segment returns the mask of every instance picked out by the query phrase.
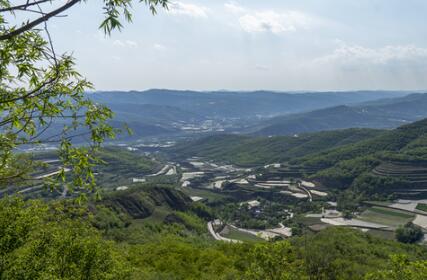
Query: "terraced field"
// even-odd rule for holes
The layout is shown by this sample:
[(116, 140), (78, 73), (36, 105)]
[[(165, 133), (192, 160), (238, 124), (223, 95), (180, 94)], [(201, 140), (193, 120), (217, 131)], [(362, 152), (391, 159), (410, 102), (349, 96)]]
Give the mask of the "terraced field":
[(290, 166), (286, 166), (279, 168), (272, 168), (268, 170), (268, 177), (271, 178), (277, 177), (288, 178), (298, 178), (313, 174), (319, 171), (322, 168), (314, 167), (307, 167), (295, 165), (295, 166), (291, 165)]
[(387, 162), (381, 164), (373, 170), (373, 173), (379, 176), (383, 176), (401, 178), (407, 180), (417, 186), (423, 187), (427, 187), (427, 165), (418, 163), (406, 162)]
[(397, 209), (414, 213), (426, 214), (427, 213), (417, 208), (418, 205), (426, 204), (427, 203), (427, 199), (417, 200), (408, 200), (400, 199), (389, 204), (385, 206), (387, 207)]
[(394, 228), (407, 223), (411, 221), (415, 218), (414, 214), (404, 211), (376, 206), (375, 206), (368, 209), (359, 216), (358, 219), (368, 222), (376, 223), (385, 225)]
[(409, 162), (384, 162), (375, 168), (372, 172), (377, 176), (399, 179), (403, 180), (403, 184), (401, 187), (393, 189), (393, 192), (397, 194), (401, 197), (411, 199), (418, 197), (419, 198), (423, 198), (427, 197), (427, 163)]

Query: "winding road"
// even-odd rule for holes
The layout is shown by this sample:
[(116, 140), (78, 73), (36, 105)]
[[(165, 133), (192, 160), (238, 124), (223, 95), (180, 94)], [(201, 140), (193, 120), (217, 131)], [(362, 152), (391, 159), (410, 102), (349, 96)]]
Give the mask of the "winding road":
[(207, 225), (209, 231), (212, 236), (215, 240), (228, 242), (233, 243), (243, 243), (239, 240), (225, 238), (220, 235), (214, 231), (212, 222), (208, 222)]

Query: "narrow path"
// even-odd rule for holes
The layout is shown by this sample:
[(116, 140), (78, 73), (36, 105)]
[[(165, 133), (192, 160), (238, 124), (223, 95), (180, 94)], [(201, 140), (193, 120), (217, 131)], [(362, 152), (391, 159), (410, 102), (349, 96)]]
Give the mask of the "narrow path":
[(309, 201), (312, 202), (312, 195), (310, 191), (304, 187), (303, 187), (301, 183), (298, 182), (298, 188), (299, 188), (308, 194), (309, 197)]
[(168, 164), (164, 166), (161, 170), (154, 174), (147, 175), (147, 177), (153, 177), (162, 175), (168, 171), (170, 167), (170, 164), (169, 166)]

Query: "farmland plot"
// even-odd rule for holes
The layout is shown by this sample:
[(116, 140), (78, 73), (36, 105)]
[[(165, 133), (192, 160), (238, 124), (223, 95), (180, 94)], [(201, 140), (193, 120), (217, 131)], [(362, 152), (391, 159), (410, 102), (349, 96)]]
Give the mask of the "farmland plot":
[(219, 234), (224, 237), (230, 239), (238, 240), (242, 241), (251, 242), (258, 242), (263, 241), (263, 239), (252, 234), (238, 230), (238, 229), (228, 226)]
[(364, 212), (358, 217), (361, 220), (369, 222), (383, 224), (392, 227), (396, 227), (407, 223), (413, 220), (415, 216), (414, 214), (399, 210), (392, 209), (381, 207), (375, 206), (368, 209)]
[(415, 220), (414, 218), (413, 223), (427, 230), (427, 216), (417, 214)]
[(427, 200), (405, 200), (401, 199), (399, 200), (393, 204), (390, 205), (390, 207), (395, 208), (401, 209), (413, 212), (415, 211), (418, 204), (427, 203)]

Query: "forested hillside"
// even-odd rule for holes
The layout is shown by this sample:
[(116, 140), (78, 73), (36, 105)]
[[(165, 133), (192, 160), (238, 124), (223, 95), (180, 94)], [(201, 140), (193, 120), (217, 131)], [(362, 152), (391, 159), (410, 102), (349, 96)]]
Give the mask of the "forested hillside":
[[(69, 201), (59, 201), (46, 204), (42, 202), (8, 198), (0, 200), (0, 237), (1, 255), (0, 278), (5, 279), (27, 279), (50, 278), (60, 275), (62, 279), (86, 278), (91, 279), (277, 279), (421, 279), (426, 272), (427, 250), (422, 247), (378, 239), (357, 231), (337, 228), (332, 228), (317, 234), (294, 239), (290, 241), (236, 244), (218, 243), (205, 238), (206, 229), (202, 220), (208, 217), (194, 205), (175, 211), (157, 194), (151, 198), (157, 200), (157, 207), (165, 207), (165, 215), (142, 219), (128, 211), (132, 206), (120, 207), (119, 199), (131, 196), (146, 197), (146, 190), (140, 189), (106, 198), (99, 202), (91, 203), (88, 208)], [(156, 189), (148, 188), (148, 197)]]
[(387, 194), (391, 192), (402, 191), (409, 197), (413, 195), (424, 198), (427, 185), (427, 119), (403, 126), (396, 129), (387, 131), (360, 129), (354, 129), (334, 131), (283, 137), (256, 137), (227, 135), (210, 137), (179, 145), (171, 149), (171, 153), (175, 156), (186, 157), (198, 156), (217, 161), (221, 161), (246, 166), (261, 165), (286, 162), (310, 170), (317, 170), (316, 174), (307, 174), (326, 187), (342, 189), (353, 187), (360, 192)]
[(383, 132), (379, 130), (363, 129), (350, 129), (346, 130), (334, 131), (300, 135), (298, 136), (269, 137), (256, 137), (233, 135), (220, 135), (208, 137), (186, 143), (182, 143), (170, 149), (170, 152), (176, 156), (181, 157), (199, 156), (240, 165), (249, 165), (264, 164), (287, 161), (296, 158), (320, 152), (326, 150), (367, 139), (379, 135)]
[(386, 194), (392, 192), (400, 191), (407, 196), (425, 197), (426, 176), (427, 150), (426, 142), (427, 128), (427, 119), (400, 127), (394, 130), (385, 132), (376, 137), (353, 144), (345, 146), (294, 161), (307, 166), (315, 166), (323, 169), (313, 176), (320, 182), (330, 187), (347, 188), (351, 186), (361, 192)]

